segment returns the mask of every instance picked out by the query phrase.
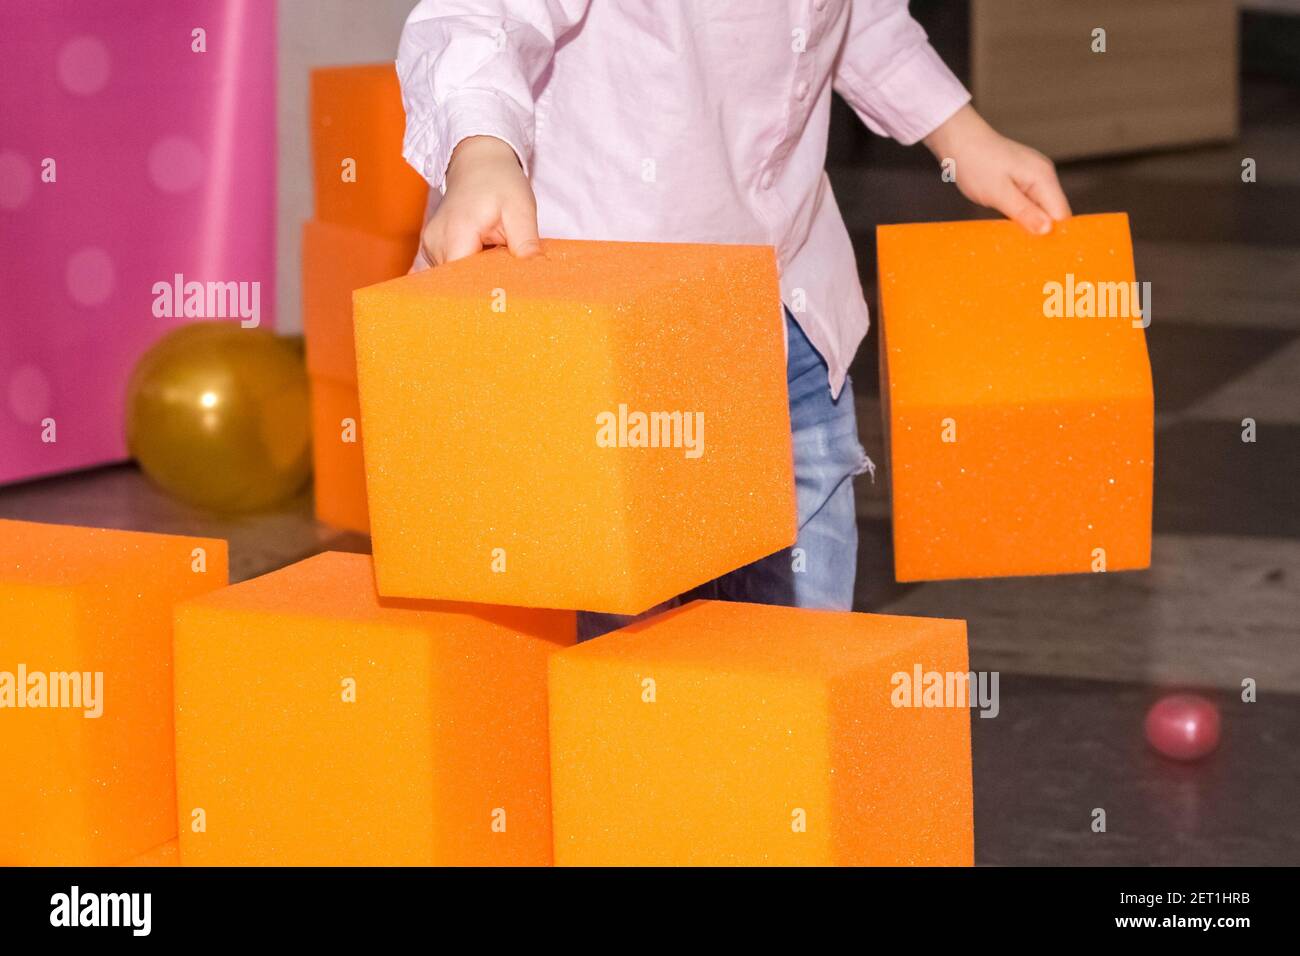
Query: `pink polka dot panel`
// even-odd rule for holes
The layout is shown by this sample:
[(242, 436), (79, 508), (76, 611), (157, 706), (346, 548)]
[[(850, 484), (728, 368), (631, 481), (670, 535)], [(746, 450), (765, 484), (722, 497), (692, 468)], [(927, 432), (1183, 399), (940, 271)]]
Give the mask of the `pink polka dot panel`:
[(18, 210), (30, 200), (33, 190), (35, 175), (30, 162), (22, 155), (12, 150), (0, 149), (0, 210)]
[(150, 180), (160, 189), (166, 192), (177, 193), (186, 192), (198, 186), (203, 178), (205, 157), (202, 151), (191, 139), (180, 136), (165, 136), (157, 141), (150, 149), (148, 161)]
[(99, 306), (109, 300), (114, 290), (114, 267), (112, 258), (103, 248), (88, 247), (77, 250), (69, 257), (66, 273), (67, 290), (72, 300), (81, 305), (89, 307)]
[(8, 410), (18, 421), (31, 425), (39, 422), (50, 413), (51, 388), (49, 380), (44, 372), (38, 366), (26, 365), (13, 371), (7, 381), (7, 402)]
[(103, 38), (93, 35), (71, 36), (61, 47), (57, 57), (56, 68), (58, 80), (63, 89), (72, 94), (80, 96), (89, 96), (100, 92), (107, 85), (111, 70), (110, 57), (107, 44)]
[[(124, 459), (122, 407), (126, 380), (142, 351), (187, 317), (156, 307), (156, 284), (180, 281), (258, 283), (262, 327), (274, 324), (276, 4), (255, 0), (116, 0), (112, 3), (45, 0), (34, 10), (30, 4), (0, 4), (0, 57), (6, 66), (0, 98), (0, 260), (8, 265), (0, 279), (0, 440), (0, 484)], [(206, 52), (192, 50), (192, 31), (200, 26), (207, 34)]]

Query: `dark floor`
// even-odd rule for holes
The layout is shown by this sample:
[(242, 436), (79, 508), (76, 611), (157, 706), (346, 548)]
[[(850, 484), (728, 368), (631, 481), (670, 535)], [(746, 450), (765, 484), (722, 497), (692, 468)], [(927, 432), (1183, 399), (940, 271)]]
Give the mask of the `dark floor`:
[[(893, 582), (874, 333), (853, 367), (863, 443), (879, 466), (876, 484), (859, 484), (859, 610), (962, 617), (969, 621), (973, 669), (1001, 671), (1001, 713), (994, 719), (973, 719), (977, 861), (984, 864), (1300, 864), (1300, 376), (1300, 88), (1250, 81), (1243, 89), (1244, 127), (1241, 142), (1151, 156), (1073, 164), (1061, 171), (1076, 212), (1128, 211), (1132, 219), (1139, 279), (1153, 282), (1154, 319), (1148, 337), (1158, 400), (1153, 568), (1138, 573), (903, 585)], [(156, 491), (129, 465), (0, 489), (0, 517), (215, 535), (231, 540), (231, 578), (243, 580), (322, 550), (365, 550), (367, 539), (316, 525), (305, 497), (276, 512), (229, 521), (191, 511)], [(830, 175), (858, 249), (864, 287), (874, 302), (874, 228), (877, 223), (977, 216), (919, 153), (876, 141), (864, 163), (861, 149), (838, 148)], [(1165, 688), (1203, 688), (1221, 705), (1224, 731), (1221, 749), (1198, 765), (1175, 765), (1146, 750), (1141, 733), (1145, 707)], [(1257, 159), (1259, 182), (1240, 182), (1241, 157)], [(1257, 443), (1240, 442), (1241, 419), (1258, 422)], [(1245, 677), (1258, 682), (1258, 703), (1239, 701)], [(1107, 833), (1093, 833), (1094, 809), (1106, 810)]]

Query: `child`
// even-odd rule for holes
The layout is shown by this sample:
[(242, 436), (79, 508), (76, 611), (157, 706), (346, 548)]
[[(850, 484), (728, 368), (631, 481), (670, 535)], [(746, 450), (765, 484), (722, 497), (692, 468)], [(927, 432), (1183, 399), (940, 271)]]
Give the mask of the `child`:
[[(857, 544), (852, 478), (872, 467), (858, 441), (848, 366), (868, 327), (868, 317), (848, 236), (823, 169), (832, 89), (840, 93), (873, 131), (909, 144), (922, 140), (937, 158), (954, 162), (956, 186), (972, 201), (998, 210), (1034, 233), (1071, 214), (1050, 160), (992, 130), (968, 103), (969, 94), (940, 60), (901, 0), (420, 0), (407, 21), (396, 60), (408, 119), (403, 155), (434, 187), (416, 268), (435, 266), (498, 244), (523, 257), (539, 253), (538, 235), (584, 239), (768, 244), (776, 247), (788, 333), (788, 371), (799, 523), (797, 557), (785, 551), (731, 573), (689, 595), (848, 610), (853, 600)], [(580, 631), (587, 638), (623, 623), (609, 616), (584, 615)]]

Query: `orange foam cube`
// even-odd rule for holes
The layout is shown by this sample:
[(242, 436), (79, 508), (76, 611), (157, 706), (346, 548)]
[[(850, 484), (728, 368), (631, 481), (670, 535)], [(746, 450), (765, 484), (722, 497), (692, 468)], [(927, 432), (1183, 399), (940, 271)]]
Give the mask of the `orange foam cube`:
[(793, 543), (795, 506), (781, 308), (773, 252), (770, 247), (596, 242), (548, 240), (544, 257), (520, 259), (499, 248), (353, 294), (372, 539), (381, 594), (632, 614)]
[(379, 600), (374, 591), (371, 559), (365, 555), (326, 553), (179, 606), (176, 627), (176, 737), (180, 849), (183, 865), (548, 865), (552, 858), (547, 727), (546, 662), (551, 653), (575, 640), (576, 621), (571, 612)]
[(352, 323), (352, 291), (405, 274), (411, 266), (418, 244), (417, 235), (393, 238), (327, 222), (312, 220), (304, 223), (302, 237), (302, 295), (308, 374), (356, 384), (356, 364)]
[(974, 861), (969, 701), (934, 697), (941, 706), (914, 706), (925, 699), (902, 682), (937, 674), (956, 685), (968, 676), (965, 621), (818, 611), (726, 602), (697, 601), (555, 655), (550, 666), (552, 778), (557, 865), (969, 865)]
[(315, 214), (318, 219), (384, 235), (403, 237), (420, 232), (429, 191), (424, 179), (401, 157), (406, 120), (398, 80), (393, 64), (378, 64), (313, 69), (310, 80), (311, 137), (315, 188)]
[(176, 836), (172, 711), (172, 619), (174, 603), (227, 584), (227, 543), (219, 540), (0, 520), (0, 865), (113, 865)]
[(145, 867), (176, 867), (180, 865), (179, 858), (179, 840), (174, 838), (169, 841), (117, 865), (121, 867), (140, 868)]
[(369, 530), (363, 454), (361, 439), (359, 402), (356, 386), (315, 376), (311, 380), (315, 513), (320, 522), (363, 533)]
[(1008, 220), (880, 226), (877, 234), (882, 325), (881, 372), (891, 469), (896, 578), (901, 581), (1147, 568), (1150, 561), (1154, 424), (1152, 384), (1126, 215), (1079, 216), (1058, 224), (1049, 236), (1032, 236)]

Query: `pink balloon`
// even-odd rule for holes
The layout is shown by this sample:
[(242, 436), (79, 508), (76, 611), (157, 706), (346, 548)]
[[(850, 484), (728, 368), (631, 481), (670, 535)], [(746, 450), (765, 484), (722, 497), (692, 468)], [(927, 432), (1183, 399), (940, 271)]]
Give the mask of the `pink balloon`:
[(1160, 699), (1148, 711), (1145, 721), (1145, 731), (1148, 742), (1158, 752), (1174, 760), (1194, 761), (1205, 757), (1218, 746), (1220, 738), (1220, 714), (1215, 704), (1203, 697), (1192, 694), (1171, 694)]

